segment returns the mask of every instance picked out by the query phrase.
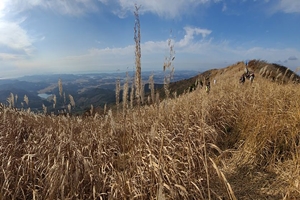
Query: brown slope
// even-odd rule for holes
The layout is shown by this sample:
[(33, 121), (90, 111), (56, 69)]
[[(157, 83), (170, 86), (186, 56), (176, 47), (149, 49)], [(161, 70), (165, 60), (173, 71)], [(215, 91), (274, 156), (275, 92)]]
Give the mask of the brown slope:
[[(234, 64), (220, 69), (211, 69), (191, 78), (170, 83), (170, 88), (171, 94), (176, 91), (178, 95), (193, 90), (197, 83), (201, 82), (205, 85), (209, 80), (212, 84), (214, 80), (219, 81), (226, 79), (231, 79), (234, 81), (239, 81), (240, 76), (243, 74), (246, 66), (245, 66), (244, 62), (238, 62)], [(248, 64), (248, 70), (254, 73), (256, 77), (259, 76), (267, 79), (274, 82), (281, 83), (286, 83), (290, 82), (299, 83), (300, 81), (300, 77), (293, 71), (284, 66), (278, 65), (279, 64), (268, 63), (264, 61), (258, 60), (251, 60)], [(163, 93), (163, 91), (160, 92)]]

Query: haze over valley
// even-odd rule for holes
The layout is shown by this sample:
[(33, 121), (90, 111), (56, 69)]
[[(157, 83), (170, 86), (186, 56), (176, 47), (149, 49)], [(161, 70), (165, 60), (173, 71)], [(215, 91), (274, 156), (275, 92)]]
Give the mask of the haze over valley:
[[(76, 103), (74, 112), (81, 112), (85, 109), (89, 108), (92, 105), (96, 107), (99, 106), (103, 107), (106, 104), (115, 104), (116, 100), (115, 96), (116, 82), (118, 79), (122, 85), (125, 81), (127, 76), (126, 73), (119, 73), (104, 73), (82, 74), (64, 74), (42, 75), (25, 76), (23, 77), (12, 79), (0, 79), (0, 102), (7, 104), (7, 99), (11, 93), (18, 96), (18, 98), (14, 106), (17, 108), (29, 107), (34, 111), (41, 112), (43, 103), (46, 107), (51, 107), (53, 103), (53, 95), (55, 94), (57, 98), (57, 102), (56, 109), (51, 109), (54, 111), (66, 109), (65, 104), (67, 103), (63, 101), (63, 97), (60, 98), (58, 84), (58, 80), (61, 79), (63, 86), (63, 90), (66, 96), (72, 95)], [(165, 73), (161, 71), (156, 71), (152, 72), (142, 72), (142, 78), (144, 85), (148, 84), (150, 75), (152, 75), (157, 88), (161, 88), (164, 80)], [(177, 81), (193, 77), (200, 72), (194, 71), (175, 71), (172, 81)], [(21, 104), (25, 95), (29, 98), (29, 105)], [(134, 72), (128, 72), (129, 81), (131, 82), (134, 76)], [(145, 86), (145, 91), (149, 90), (149, 87)]]

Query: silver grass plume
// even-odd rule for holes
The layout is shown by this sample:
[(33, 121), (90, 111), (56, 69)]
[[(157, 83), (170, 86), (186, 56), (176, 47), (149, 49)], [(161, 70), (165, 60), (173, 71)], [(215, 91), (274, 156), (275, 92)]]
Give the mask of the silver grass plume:
[(165, 61), (163, 66), (163, 70), (165, 73), (164, 84), (164, 88), (166, 96), (166, 98), (168, 98), (170, 94), (169, 87), (170, 82), (173, 77), (174, 71), (174, 69), (173, 62), (175, 58), (174, 43), (172, 39), (172, 29), (171, 31), (171, 35), (169, 40), (168, 38), (169, 55), (165, 57)]
[(75, 107), (75, 102), (73, 96), (70, 94), (69, 93), (70, 105), (73, 107)]
[(62, 81), (60, 78), (58, 81), (58, 87), (60, 96), (62, 97), (63, 93), (63, 90)]
[(17, 103), (18, 97), (17, 93), (15, 96), (15, 103)]
[(116, 82), (116, 92), (115, 90), (116, 94), (115, 93), (116, 96), (116, 101), (117, 111), (119, 111), (119, 107), (120, 97), (120, 80), (119, 78)]
[(25, 96), (24, 94), (24, 101), (27, 105), (28, 107), (29, 103), (29, 99), (26, 94)]
[(126, 74), (126, 80), (123, 86), (123, 98), (122, 96), (123, 104), (123, 114), (127, 108), (127, 104), (128, 92), (128, 83), (129, 85), (128, 81), (129, 83), (128, 71)]
[(47, 114), (47, 108), (43, 103), (42, 106), (44, 114)]
[(140, 6), (139, 8), (136, 4), (134, 13), (135, 17), (134, 38), (135, 44), (135, 64), (136, 68), (135, 75), (135, 97), (136, 95), (138, 105), (140, 105), (141, 95), (141, 53), (140, 40), (141, 42), (140, 26), (139, 13), (138, 13)]
[(53, 107), (54, 109), (57, 101), (55, 93), (53, 96)]
[(71, 104), (68, 104), (67, 109), (68, 107), (68, 112), (71, 113), (71, 108), (72, 108)]
[(134, 94), (134, 86), (132, 82), (132, 84), (130, 94), (130, 108), (132, 109), (133, 108)]
[(90, 114), (92, 116), (94, 108), (92, 104), (91, 103)]
[(155, 94), (154, 81), (154, 77), (153, 72), (149, 77), (149, 87), (151, 94), (151, 100), (153, 104), (155, 101)]

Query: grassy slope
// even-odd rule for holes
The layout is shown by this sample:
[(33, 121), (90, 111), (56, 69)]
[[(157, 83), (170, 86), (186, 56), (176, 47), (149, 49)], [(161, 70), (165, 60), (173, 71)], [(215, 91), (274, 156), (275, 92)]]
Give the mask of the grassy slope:
[[(210, 78), (217, 80), (217, 85), (212, 85), (210, 94), (199, 88), (192, 92), (180, 96), (175, 99), (162, 101), (159, 105), (146, 106), (140, 110), (127, 110), (117, 115), (110, 112), (105, 116), (97, 116), (87, 119), (44, 116), (17, 112), (4, 108), (0, 109), (0, 150), (1, 148), (0, 195), (1, 199), (31, 198), (46, 199), (70, 198), (87, 199), (99, 198), (110, 199), (156, 199), (214, 199), (289, 199), (300, 199), (299, 133), (300, 129), (300, 120), (299, 85), (291, 84), (282, 85), (268, 80), (257, 74), (252, 86), (248, 81), (243, 85), (238, 84), (238, 80), (244, 69), (242, 62), (224, 69), (214, 70)], [(259, 70), (252, 66), (250, 70)]]
[[(227, 72), (234, 76), (227, 77), (233, 81), (238, 81), (240, 77), (244, 72), (245, 66), (241, 61), (235, 64), (221, 69), (211, 69), (199, 74), (199, 75), (191, 78), (174, 82), (170, 84), (170, 89), (172, 94), (176, 90), (177, 94), (181, 94), (185, 92), (190, 90), (190, 88), (194, 86), (197, 81), (199, 82), (202, 81), (204, 85), (209, 80), (212, 84), (214, 79), (218, 80), (221, 75)], [(280, 83), (295, 82), (300, 83), (300, 78), (297, 74), (285, 67), (277, 64), (271, 64), (264, 61), (258, 60), (251, 60), (248, 64), (249, 70), (253, 72), (257, 75), (259, 74), (262, 77), (271, 81)], [(162, 89), (161, 91), (162, 96), (164, 95)]]

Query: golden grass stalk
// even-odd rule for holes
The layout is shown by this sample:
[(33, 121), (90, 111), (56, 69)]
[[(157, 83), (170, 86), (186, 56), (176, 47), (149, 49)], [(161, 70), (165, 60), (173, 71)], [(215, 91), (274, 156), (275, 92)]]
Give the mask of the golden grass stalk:
[(24, 94), (24, 99), (23, 100), (26, 104), (28, 107), (29, 103), (29, 99), (26, 94), (25, 96)]
[(62, 81), (60, 78), (58, 81), (58, 87), (60, 96), (62, 97), (63, 93), (63, 90)]
[(115, 92), (116, 96), (116, 101), (117, 111), (119, 111), (120, 96), (120, 86), (121, 88), (120, 84), (120, 80), (119, 78), (116, 82), (116, 88)]
[(107, 104), (105, 104), (103, 109), (103, 113), (105, 116), (107, 109)]
[(294, 79), (295, 74), (293, 73), (292, 73), (289, 79), (291, 81), (295, 80)]
[(94, 107), (91, 103), (90, 110), (90, 115), (92, 116), (94, 112)]
[(18, 95), (16, 93), (15, 98), (15, 102), (17, 105), (18, 99)]
[(64, 105), (66, 102), (66, 96), (65, 92), (63, 93)]
[(282, 83), (283, 85), (284, 81), (286, 75), (289, 70), (289, 69), (288, 67), (285, 71), (285, 72), (282, 78)]
[(144, 90), (145, 86), (142, 80), (141, 81), (141, 88), (140, 86), (141, 90), (140, 94), (141, 98), (141, 103), (143, 106), (144, 102), (145, 94)]
[(72, 95), (70, 93), (69, 95), (70, 105), (73, 107), (75, 107), (75, 101)]
[(67, 105), (68, 111), (70, 113), (71, 113), (71, 109), (72, 109), (71, 103)]
[(9, 108), (13, 108), (14, 106), (14, 104), (15, 102), (13, 93), (10, 93), (9, 97), (7, 98), (7, 102), (9, 106)]
[(134, 84), (133, 82), (131, 87), (130, 94), (130, 108), (132, 109), (133, 108), (134, 96)]
[(56, 104), (57, 98), (56, 100), (56, 95), (54, 93), (53, 98), (53, 107), (54, 109)]
[[(169, 85), (171, 81), (172, 77), (173, 79), (174, 69), (173, 62), (175, 58), (174, 44), (172, 40), (172, 34), (170, 38), (168, 39), (169, 55), (165, 57), (165, 61), (163, 65), (163, 71), (166, 72), (164, 80), (164, 87), (166, 98), (168, 99), (170, 95)], [(171, 35), (172, 33), (172, 31), (171, 30)]]
[(43, 103), (42, 106), (44, 114), (47, 114), (47, 108)]
[(282, 78), (282, 73), (281, 73), (277, 74), (277, 75), (275, 79), (278, 80), (281, 76)]
[(123, 114), (125, 114), (126, 109), (127, 111), (128, 104), (127, 106), (128, 93), (129, 85), (128, 87), (129, 83), (129, 80), (128, 73), (126, 73), (126, 78), (125, 82), (123, 86), (123, 98), (122, 96), (123, 104)]
[(140, 43), (141, 39), (140, 28), (139, 9), (141, 8), (136, 5), (135, 4), (135, 9), (134, 13), (135, 17), (134, 38), (135, 44), (135, 68), (136, 66), (135, 75), (135, 94), (138, 106), (139, 104), (140, 106), (141, 96), (141, 84), (142, 86), (141, 79), (141, 48)]
[(213, 167), (216, 171), (219, 177), (224, 183), (224, 186), (225, 184), (227, 190), (227, 194), (228, 194), (230, 199), (233, 200), (237, 200), (237, 199), (232, 189), (230, 184), (222, 171), (221, 171), (212, 158), (210, 158), (208, 159), (212, 162), (213, 166)]
[(149, 86), (151, 97), (151, 103), (154, 103), (155, 101), (155, 94), (154, 81), (154, 77), (153, 72), (149, 77)]

